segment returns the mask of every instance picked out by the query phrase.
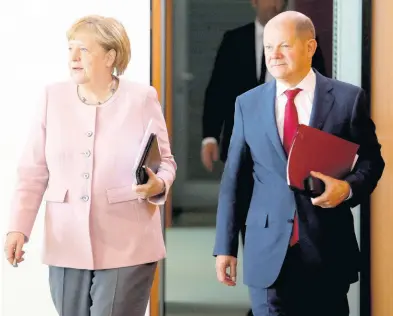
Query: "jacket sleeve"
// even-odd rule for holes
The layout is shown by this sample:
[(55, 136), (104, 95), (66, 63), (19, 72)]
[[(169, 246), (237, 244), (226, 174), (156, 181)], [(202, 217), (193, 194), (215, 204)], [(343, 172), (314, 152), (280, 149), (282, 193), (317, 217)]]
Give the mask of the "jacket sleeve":
[(240, 227), (237, 219), (236, 208), (236, 197), (237, 181), (242, 164), (247, 151), (247, 147), (244, 135), (244, 127), (243, 116), (239, 98), (236, 99), (235, 110), (234, 127), (229, 147), (228, 156), (224, 169), (221, 182), (219, 195), (217, 216), (216, 225), (216, 235), (215, 246), (213, 255), (226, 255), (237, 256), (238, 248), (239, 233)]
[(163, 205), (167, 198), (171, 186), (175, 179), (177, 166), (171, 151), (170, 143), (166, 123), (161, 106), (158, 100), (157, 92), (153, 87), (149, 87), (144, 107), (142, 111), (145, 126), (147, 126), (150, 119), (153, 119), (156, 129), (159, 146), (161, 154), (162, 162), (156, 175), (163, 180), (165, 184), (165, 191), (163, 194), (147, 199), (150, 203), (158, 205)]
[(223, 125), (225, 113), (225, 105), (224, 98), (227, 92), (228, 87), (227, 82), (231, 77), (229, 72), (231, 68), (231, 62), (230, 55), (231, 51), (230, 46), (230, 37), (228, 32), (224, 34), (223, 39), (218, 49), (210, 79), (205, 92), (203, 112), (202, 125), (203, 131), (202, 129), (203, 138), (212, 137), (216, 139), (218, 143)]
[(350, 134), (353, 141), (360, 145), (358, 153), (359, 156), (353, 172), (344, 179), (351, 185), (352, 196), (348, 201), (351, 207), (354, 207), (362, 202), (362, 199), (371, 195), (383, 173), (385, 164), (381, 154), (381, 146), (379, 143), (375, 132), (376, 128), (367, 110), (366, 103), (366, 99), (364, 91), (360, 89), (353, 108), (350, 124)]
[(11, 206), (11, 214), (8, 232), (18, 231), (24, 234), (28, 241), (45, 191), (46, 190), (49, 176), (45, 154), (46, 132), (47, 89), (39, 102), (28, 140), (18, 164), (16, 185), (13, 196)]

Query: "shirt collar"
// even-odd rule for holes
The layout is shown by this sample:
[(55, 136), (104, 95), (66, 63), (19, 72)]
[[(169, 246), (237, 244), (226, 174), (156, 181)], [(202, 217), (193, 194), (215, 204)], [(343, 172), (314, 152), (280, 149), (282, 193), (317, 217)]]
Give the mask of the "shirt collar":
[(282, 95), (286, 90), (299, 88), (308, 93), (314, 93), (316, 84), (316, 76), (313, 70), (311, 68), (310, 70), (306, 77), (295, 87), (294, 88), (290, 88), (283, 83), (278, 81), (276, 81), (276, 96), (278, 97)]
[(257, 18), (255, 21), (255, 30), (257, 39), (259, 37), (263, 37), (264, 27), (258, 20)]

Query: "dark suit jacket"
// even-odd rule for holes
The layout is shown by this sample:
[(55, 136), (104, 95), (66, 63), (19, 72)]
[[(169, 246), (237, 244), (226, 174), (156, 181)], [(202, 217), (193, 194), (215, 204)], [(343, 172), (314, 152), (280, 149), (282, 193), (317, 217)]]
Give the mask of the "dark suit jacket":
[(276, 280), (286, 254), (292, 229), (295, 210), (297, 209), (299, 216), (300, 243), (305, 263), (326, 274), (333, 280), (350, 283), (357, 281), (359, 268), (359, 251), (354, 230), (353, 216), (350, 208), (355, 206), (372, 193), (383, 172), (384, 163), (375, 131), (375, 126), (368, 113), (364, 91), (358, 87), (325, 77), (316, 72), (316, 87), (310, 123), (311, 126), (359, 144), (359, 157), (354, 169), (345, 179), (351, 185), (353, 197), (333, 209), (323, 209), (313, 206), (310, 199), (290, 190), (287, 184), (286, 173), (287, 159), (277, 129), (275, 115), (276, 80), (259, 86), (239, 96), (236, 101), (234, 128), (220, 188), (214, 255), (237, 255), (238, 226), (236, 214), (239, 210), (235, 207), (238, 174), (245, 156), (249, 152), (253, 162), (254, 187), (246, 223), (247, 227), (244, 254), (244, 281), (247, 285), (259, 287), (268, 287)]
[[(226, 32), (220, 45), (217, 54), (209, 83), (205, 93), (203, 120), (203, 138), (208, 137), (215, 137), (221, 148), (221, 160), (226, 161), (228, 148), (233, 126), (234, 108), (236, 97), (264, 82), (259, 82), (256, 73), (255, 46), (255, 24), (251, 23), (239, 28)], [(318, 70), (321, 74), (326, 75), (323, 57), (320, 48), (318, 47), (313, 59), (313, 67)]]

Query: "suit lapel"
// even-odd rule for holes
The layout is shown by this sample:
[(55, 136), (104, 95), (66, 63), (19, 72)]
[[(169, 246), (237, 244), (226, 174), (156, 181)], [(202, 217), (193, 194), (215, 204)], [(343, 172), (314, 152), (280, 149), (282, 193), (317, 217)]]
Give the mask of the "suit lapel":
[(324, 125), (326, 119), (328, 115), (332, 108), (334, 101), (334, 96), (330, 92), (333, 88), (331, 82), (325, 77), (321, 75), (314, 69), (316, 76), (316, 84), (313, 104), (312, 109), (311, 116), (309, 124), (310, 126), (318, 129), (322, 129)]
[[(263, 115), (264, 126), (266, 126), (266, 131), (269, 138), (281, 159), (286, 165), (287, 161), (286, 154), (281, 141), (278, 131), (275, 112), (276, 94), (276, 81), (274, 80), (262, 86), (260, 99), (267, 102), (260, 103), (261, 109), (259, 112)], [(314, 69), (316, 76), (316, 83), (315, 92), (311, 116), (309, 125), (318, 129), (322, 129), (325, 121), (332, 108), (334, 101), (334, 96), (330, 92), (333, 88), (329, 80), (325, 77), (321, 75)]]
[(287, 161), (285, 152), (279, 135), (277, 126), (276, 121), (275, 107), (276, 99), (276, 81), (274, 80), (265, 84), (261, 90), (261, 100), (267, 101), (260, 104), (265, 107), (259, 111), (263, 116), (264, 125), (266, 126), (266, 131), (269, 138), (281, 159), (286, 165)]

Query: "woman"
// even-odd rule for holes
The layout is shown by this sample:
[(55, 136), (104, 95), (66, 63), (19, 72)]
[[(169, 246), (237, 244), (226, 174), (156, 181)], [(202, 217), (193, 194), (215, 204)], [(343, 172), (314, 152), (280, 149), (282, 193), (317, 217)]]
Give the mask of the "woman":
[[(169, 189), (175, 178), (176, 164), (171, 153), (165, 121), (154, 88), (130, 82), (117, 76), (124, 73), (130, 59), (130, 44), (125, 29), (116, 19), (94, 16), (88, 16), (77, 21), (67, 33), (69, 44), (69, 67), (72, 80), (48, 86), (43, 96), (33, 130), (18, 169), (18, 180), (12, 206), (12, 214), (5, 247), (7, 258), (10, 263), (19, 263), (23, 261), (23, 244), (28, 241), (42, 198), (46, 201), (44, 253), (43, 262), (49, 266), (49, 279), (52, 298), (58, 313), (63, 316), (103, 316), (144, 315), (146, 309), (157, 261), (165, 256), (159, 208), (165, 201)], [(144, 185), (136, 185), (133, 167), (141, 146), (141, 142), (150, 119), (157, 134), (162, 158), (162, 163), (156, 175), (148, 169), (149, 181)]]

